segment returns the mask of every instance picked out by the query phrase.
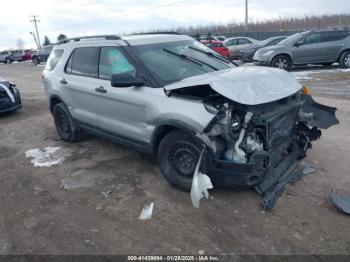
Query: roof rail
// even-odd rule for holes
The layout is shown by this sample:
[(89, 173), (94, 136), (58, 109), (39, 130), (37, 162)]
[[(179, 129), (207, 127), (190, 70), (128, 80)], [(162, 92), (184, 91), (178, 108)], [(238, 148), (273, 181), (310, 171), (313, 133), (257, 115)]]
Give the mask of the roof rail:
[(86, 39), (97, 39), (114, 40), (121, 40), (121, 37), (120, 37), (116, 35), (96, 35), (94, 36), (89, 36), (77, 37), (64, 39), (59, 41), (57, 44), (61, 44), (70, 42), (74, 41), (75, 42)]
[(159, 34), (167, 34), (182, 35), (178, 32), (170, 31), (166, 31), (162, 32), (153, 32), (137, 33), (131, 35), (144, 35)]

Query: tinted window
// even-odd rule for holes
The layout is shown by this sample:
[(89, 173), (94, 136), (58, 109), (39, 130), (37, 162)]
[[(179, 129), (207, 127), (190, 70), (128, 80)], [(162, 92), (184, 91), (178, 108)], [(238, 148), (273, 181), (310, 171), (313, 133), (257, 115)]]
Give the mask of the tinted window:
[(114, 47), (102, 47), (101, 50), (99, 64), (99, 77), (105, 79), (110, 79), (112, 74), (124, 73), (129, 72), (134, 75), (136, 71), (134, 67), (129, 61), (120, 48)]
[(313, 33), (309, 35), (304, 38), (303, 44), (311, 44), (320, 43), (321, 41), (320, 33)]
[(327, 32), (322, 32), (322, 41), (326, 42), (331, 41), (335, 41), (340, 40), (348, 36), (349, 34), (349, 32), (347, 31), (329, 31)]
[(45, 69), (49, 71), (53, 71), (57, 64), (63, 53), (63, 50), (61, 49), (55, 49), (50, 55), (46, 64), (46, 65)]
[(82, 48), (78, 48), (74, 50), (69, 60), (66, 68), (66, 72), (78, 75), (93, 77), (97, 77), (98, 65), (98, 57), (99, 49), (95, 47), (84, 47)]
[(240, 38), (239, 41), (239, 45), (247, 44), (251, 43), (251, 41), (247, 39), (243, 38)]

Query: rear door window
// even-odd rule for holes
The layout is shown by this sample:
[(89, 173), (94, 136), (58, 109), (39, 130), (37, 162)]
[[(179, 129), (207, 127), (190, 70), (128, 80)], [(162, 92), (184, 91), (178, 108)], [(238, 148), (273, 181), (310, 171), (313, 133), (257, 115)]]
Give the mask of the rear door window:
[(64, 51), (65, 50), (59, 49), (55, 49), (50, 55), (46, 64), (46, 65), (45, 69), (49, 71), (53, 71), (60, 59)]
[(349, 35), (349, 32), (345, 30), (341, 31), (334, 31), (322, 32), (322, 33), (321, 37), (323, 42), (336, 41), (343, 39)]
[(114, 47), (102, 47), (101, 50), (99, 64), (99, 78), (110, 80), (112, 74), (127, 73), (133, 74), (134, 76), (136, 71), (135, 68), (128, 59), (121, 49), (122, 48)]
[(83, 47), (81, 48), (76, 48), (73, 52), (66, 66), (66, 73), (69, 73), (82, 76), (93, 77), (97, 77), (98, 75), (98, 62), (99, 48), (95, 47)]

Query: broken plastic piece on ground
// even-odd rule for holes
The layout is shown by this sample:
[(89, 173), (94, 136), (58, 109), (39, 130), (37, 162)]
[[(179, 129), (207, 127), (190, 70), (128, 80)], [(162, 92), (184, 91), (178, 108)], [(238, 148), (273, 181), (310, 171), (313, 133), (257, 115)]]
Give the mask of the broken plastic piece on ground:
[(330, 199), (333, 204), (341, 211), (349, 215), (350, 215), (350, 197), (346, 196), (344, 196), (340, 195), (335, 192), (332, 192), (330, 196)]
[(25, 152), (25, 156), (28, 158), (33, 158), (30, 163), (33, 163), (35, 167), (49, 167), (53, 165), (57, 165), (65, 159), (57, 152), (62, 148), (60, 147), (47, 147), (42, 150), (38, 148), (29, 150)]
[(283, 193), (285, 189), (288, 184), (292, 184), (298, 181), (304, 177), (306, 175), (313, 173), (317, 172), (316, 171), (311, 165), (303, 161), (298, 165), (296, 163), (288, 168), (287, 171), (282, 174), (275, 185), (270, 188), (264, 195), (262, 202), (262, 205), (265, 209), (270, 210), (274, 207), (276, 203), (279, 198)]
[(145, 205), (139, 217), (139, 220), (148, 220), (152, 218), (154, 204), (153, 202), (149, 205)]
[(199, 208), (200, 200), (200, 199), (204, 197), (208, 200), (209, 196), (208, 189), (212, 189), (213, 187), (212, 183), (210, 179), (207, 175), (204, 174), (199, 172), (200, 164), (201, 164), (202, 156), (205, 150), (204, 148), (198, 160), (198, 161), (193, 177), (191, 191), (191, 199), (192, 203), (195, 208)]

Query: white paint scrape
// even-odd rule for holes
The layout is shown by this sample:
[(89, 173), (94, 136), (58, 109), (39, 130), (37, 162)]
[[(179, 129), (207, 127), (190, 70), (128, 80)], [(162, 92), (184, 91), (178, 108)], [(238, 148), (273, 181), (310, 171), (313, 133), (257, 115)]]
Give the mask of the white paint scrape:
[(139, 217), (139, 220), (148, 220), (152, 218), (154, 204), (153, 202), (149, 205), (145, 205)]
[(38, 148), (29, 150), (25, 152), (25, 156), (28, 158), (33, 158), (31, 161), (35, 167), (49, 167), (53, 165), (56, 165), (60, 163), (64, 160), (64, 157), (58, 151), (62, 148), (60, 147), (47, 147), (42, 150)]
[(206, 175), (200, 172), (199, 171), (201, 161), (204, 150), (203, 150), (198, 161), (194, 174), (192, 182), (191, 193), (191, 197), (192, 203), (195, 208), (199, 208), (200, 201), (204, 196), (207, 200), (209, 197), (208, 189), (212, 189), (213, 187), (212, 183), (209, 177)]

